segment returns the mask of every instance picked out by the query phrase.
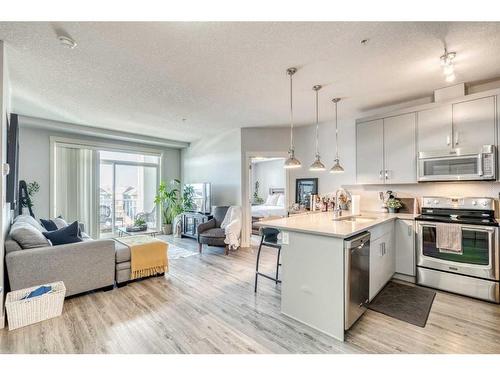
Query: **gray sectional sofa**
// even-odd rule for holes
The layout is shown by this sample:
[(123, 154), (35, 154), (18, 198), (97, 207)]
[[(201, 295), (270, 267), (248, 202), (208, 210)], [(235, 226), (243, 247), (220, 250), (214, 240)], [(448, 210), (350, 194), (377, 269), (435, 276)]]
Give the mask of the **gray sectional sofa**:
[[(74, 295), (93, 290), (114, 286), (115, 278), (115, 240), (93, 240), (82, 232), (83, 242), (54, 246), (48, 244), (40, 246), (41, 237), (30, 228), (24, 232), (27, 224), (39, 231), (43, 230), (39, 223), (22, 215), (17, 217), (6, 239), (5, 243), (7, 272), (11, 290), (18, 290), (41, 284), (58, 281), (64, 281), (66, 288), (66, 296)], [(26, 238), (30, 236), (23, 233), (30, 233), (32, 238)], [(13, 237), (13, 233), (17, 241)]]

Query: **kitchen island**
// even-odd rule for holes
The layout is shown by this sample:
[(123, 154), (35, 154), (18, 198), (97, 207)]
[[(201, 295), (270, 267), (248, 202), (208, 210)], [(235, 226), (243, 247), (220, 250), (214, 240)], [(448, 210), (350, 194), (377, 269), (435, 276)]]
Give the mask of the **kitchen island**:
[(332, 212), (299, 215), (278, 219), (259, 222), (259, 226), (275, 228), (281, 230), (282, 254), (282, 271), (281, 312), (286, 315), (342, 341), (344, 340), (345, 286), (345, 266), (344, 243), (345, 239), (367, 231), (374, 237), (383, 233), (393, 233), (394, 221), (399, 218), (406, 219), (413, 219), (414, 215), (410, 214), (398, 214), (376, 213), (367, 212), (355, 217), (345, 216), (334, 220)]

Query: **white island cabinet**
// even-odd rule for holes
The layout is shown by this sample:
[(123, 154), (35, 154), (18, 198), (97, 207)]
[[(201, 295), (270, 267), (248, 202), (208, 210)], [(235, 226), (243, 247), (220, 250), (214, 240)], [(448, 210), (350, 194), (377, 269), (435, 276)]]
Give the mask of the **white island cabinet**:
[(394, 223), (397, 218), (395, 214), (385, 214), (361, 213), (361, 220), (346, 220), (334, 221), (331, 212), (295, 216), (258, 222), (259, 226), (276, 228), (282, 232), (281, 309), (283, 314), (325, 333), (339, 340), (344, 340), (345, 284), (345, 264), (344, 243), (345, 239), (367, 231), (371, 233), (372, 241), (370, 249), (370, 298), (377, 294), (395, 272)]

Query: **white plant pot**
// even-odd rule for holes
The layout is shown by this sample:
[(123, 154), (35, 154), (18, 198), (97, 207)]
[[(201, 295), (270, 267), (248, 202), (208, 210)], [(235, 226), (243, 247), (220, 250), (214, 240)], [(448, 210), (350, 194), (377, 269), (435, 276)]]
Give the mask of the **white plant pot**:
[(167, 235), (173, 234), (172, 233), (172, 224), (164, 224), (163, 229), (163, 233)]

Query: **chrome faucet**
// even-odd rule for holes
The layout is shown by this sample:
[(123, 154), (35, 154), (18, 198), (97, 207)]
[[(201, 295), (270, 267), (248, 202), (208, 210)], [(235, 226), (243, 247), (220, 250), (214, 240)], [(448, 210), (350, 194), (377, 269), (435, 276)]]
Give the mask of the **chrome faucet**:
[(334, 219), (338, 218), (342, 216), (342, 211), (341, 206), (339, 202), (339, 193), (343, 193), (348, 197), (348, 201), (352, 199), (351, 195), (348, 191), (343, 188), (339, 188), (336, 190), (335, 197), (335, 208), (333, 212), (333, 215)]

